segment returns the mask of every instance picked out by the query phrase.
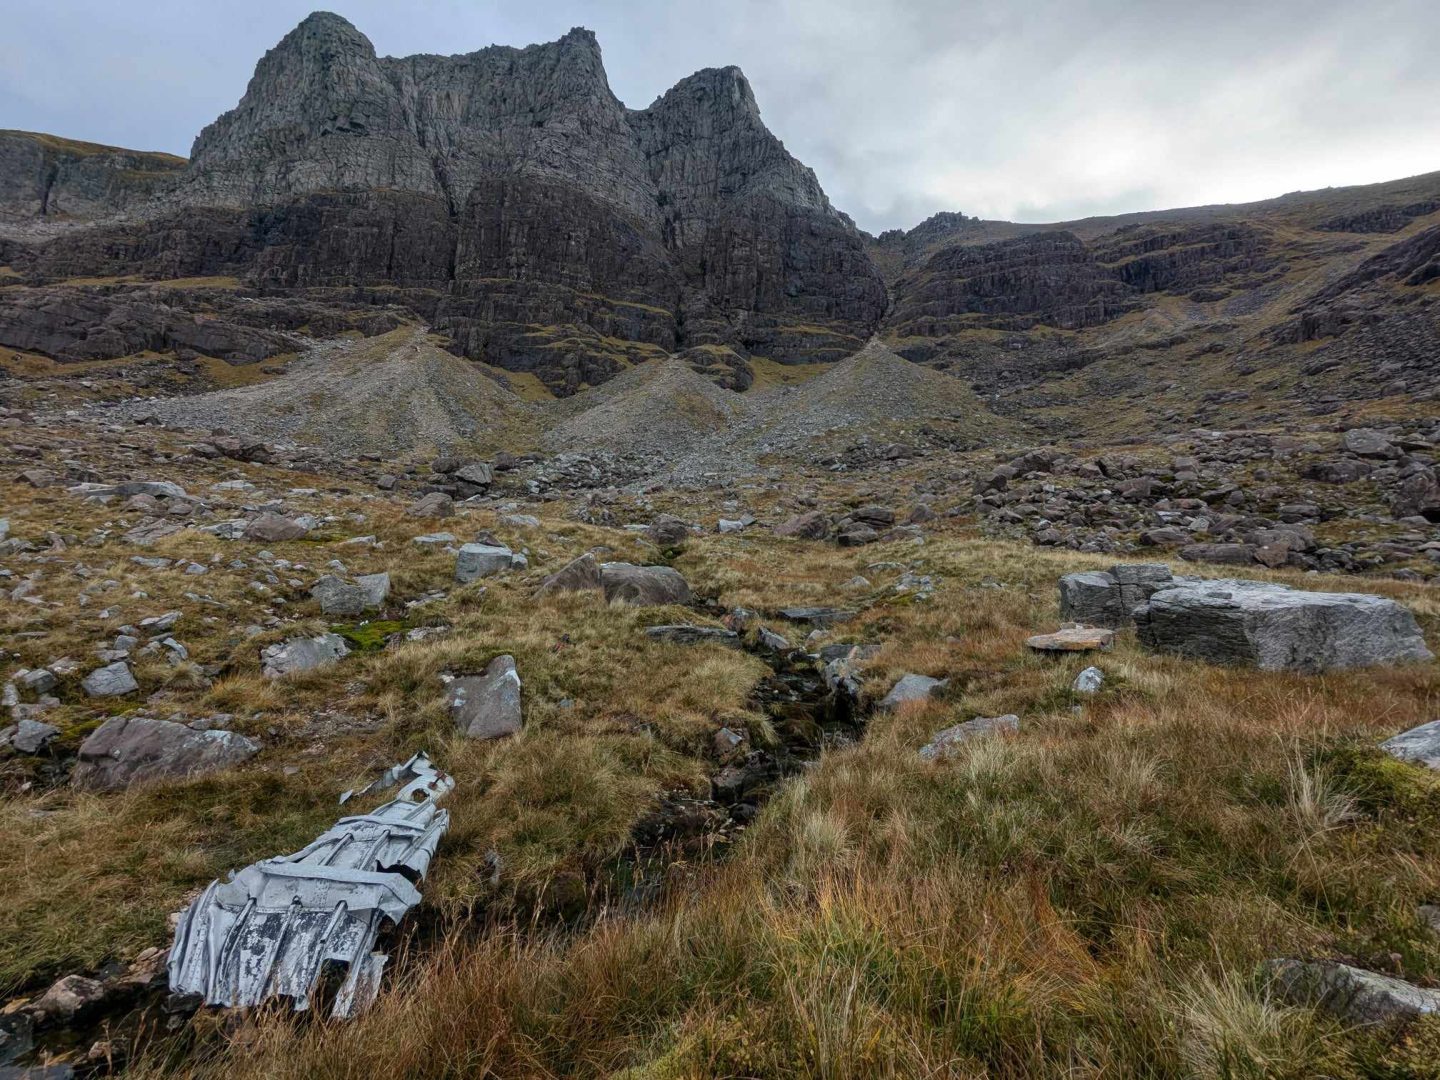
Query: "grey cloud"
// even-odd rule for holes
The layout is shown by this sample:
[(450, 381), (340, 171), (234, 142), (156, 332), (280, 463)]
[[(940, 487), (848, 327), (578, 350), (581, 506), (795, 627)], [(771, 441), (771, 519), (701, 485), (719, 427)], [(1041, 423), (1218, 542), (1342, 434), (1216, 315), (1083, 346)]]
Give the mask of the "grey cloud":
[[(492, 0), (421, 0), (404, 5), (372, 0), (329, 0), (385, 53), (448, 52), (553, 39), (574, 25), (587, 25), (599, 35), (614, 91), (639, 108), (699, 66), (740, 65), (752, 81), (766, 121), (794, 154), (815, 168), (834, 203), (870, 231), (909, 226), (938, 209), (1022, 220), (1061, 220), (1091, 214), (1263, 197), (1302, 188), (1376, 181), (1440, 168), (1440, 5), (1431, 0), (1379, 0), (1362, 6), (1336, 0), (1041, 0), (1009, 5), (958, 0), (736, 0), (728, 5), (694, 0), (541, 0), (524, 6)], [(158, 0), (142, 5), (93, 0), (53, 0), (7, 12), (0, 47), (0, 124), (183, 154), (200, 127), (238, 100), (256, 59), (314, 6), (302, 0), (256, 0), (243, 6)]]

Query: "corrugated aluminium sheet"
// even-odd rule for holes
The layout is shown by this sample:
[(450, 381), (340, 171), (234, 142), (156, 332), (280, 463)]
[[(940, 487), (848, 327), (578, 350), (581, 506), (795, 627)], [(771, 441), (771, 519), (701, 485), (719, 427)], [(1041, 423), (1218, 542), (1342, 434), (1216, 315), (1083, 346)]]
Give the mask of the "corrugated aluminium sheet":
[(290, 997), (297, 1010), (307, 1009), (327, 967), (338, 964), (348, 968), (331, 1010), (335, 1017), (351, 1016), (374, 1000), (387, 956), (373, 948), (383, 926), (397, 922), (422, 899), (415, 883), (423, 879), (450, 818), (435, 802), (453, 787), (453, 779), (435, 769), (422, 753), (382, 776), (385, 786), (405, 781), (397, 797), (368, 814), (345, 817), (297, 853), (253, 863), (226, 881), (213, 882), (182, 916), (168, 962), (171, 991), (201, 995), (208, 1004), (235, 1007), (255, 1005), (273, 996)]

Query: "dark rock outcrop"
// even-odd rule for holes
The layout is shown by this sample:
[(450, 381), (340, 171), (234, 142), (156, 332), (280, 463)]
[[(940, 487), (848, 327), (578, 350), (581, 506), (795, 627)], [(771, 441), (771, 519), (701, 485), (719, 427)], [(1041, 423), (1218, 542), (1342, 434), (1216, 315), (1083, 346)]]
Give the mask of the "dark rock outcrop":
[(853, 351), (877, 325), (886, 303), (884, 286), (850, 220), (830, 206), (815, 177), (765, 128), (748, 83), (737, 68), (706, 69), (684, 80), (645, 110), (628, 110), (610, 91), (594, 34), (577, 28), (555, 42), (520, 49), (497, 46), (458, 56), (379, 57), (363, 34), (337, 15), (312, 14), (262, 58), (242, 100), (197, 137), (189, 166), (170, 189), (134, 213), (132, 221), (65, 234), (26, 253), (25, 271), (47, 277), (138, 273), (164, 277), (232, 275), (264, 291), (377, 288), (451, 336), (458, 352), (516, 370), (533, 371), (561, 394), (603, 380), (637, 360), (695, 345), (728, 345), (742, 363), (726, 365), (744, 382), (744, 356), (753, 351), (781, 360), (836, 359)]

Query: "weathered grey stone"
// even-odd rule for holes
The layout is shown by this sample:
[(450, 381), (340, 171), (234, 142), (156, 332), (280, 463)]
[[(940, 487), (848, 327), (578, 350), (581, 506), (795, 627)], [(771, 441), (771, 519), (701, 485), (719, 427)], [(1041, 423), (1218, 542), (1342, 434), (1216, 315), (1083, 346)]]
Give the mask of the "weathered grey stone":
[(739, 648), (740, 638), (736, 632), (719, 627), (684, 625), (660, 625), (646, 628), (645, 632), (647, 636), (653, 639), (679, 645), (719, 644)]
[(359, 576), (352, 584), (334, 575), (327, 575), (321, 578), (311, 590), (311, 596), (318, 601), (324, 614), (334, 616), (358, 616), (367, 611), (379, 609), (388, 595), (390, 582), (388, 573)]
[(515, 555), (508, 547), (476, 543), (462, 545), (457, 555), (455, 578), (457, 582), (465, 583), (511, 570), (515, 564)]
[(310, 591), (310, 595), (320, 604), (320, 611), (326, 615), (353, 616), (378, 608), (390, 594), (390, 576), (385, 573), (370, 573), (350, 582), (333, 575), (324, 575)]
[(566, 591), (601, 591), (603, 587), (600, 566), (593, 554), (588, 552), (574, 560), (545, 580), (537, 592), (536, 597)]
[(1293, 1004), (1317, 1007), (1353, 1024), (1362, 1025), (1411, 1020), (1440, 1011), (1440, 991), (1420, 988), (1402, 980), (1331, 961), (1308, 962), (1294, 959), (1275, 959), (1264, 963), (1265, 974), (1281, 998)]
[(471, 462), (456, 470), (453, 475), (456, 479), (478, 487), (489, 487), (493, 482), (494, 476), (492, 467), (488, 464), (480, 462)]
[(683, 577), (673, 568), (661, 566), (638, 566), (626, 563), (605, 563), (600, 566), (601, 582), (606, 600), (643, 606), (677, 605), (688, 606), (692, 600), (691, 590)]
[(424, 495), (407, 509), (406, 514), (415, 517), (444, 518), (454, 515), (453, 500), (449, 495), (442, 492), (431, 492)]
[(1153, 649), (1220, 663), (1252, 665), (1267, 670), (1317, 672), (1432, 659), (1413, 615), (1398, 603), (1375, 595), (1308, 592), (1254, 580), (1193, 581), (1153, 593), (1135, 612), (1140, 641)]
[(103, 999), (106, 993), (104, 983), (74, 973), (63, 977), (50, 986), (27, 1010), (39, 1022), (54, 1023), (72, 1020), (80, 1013)]
[(913, 673), (908, 673), (902, 676), (879, 703), (879, 708), (883, 710), (892, 710), (908, 703), (928, 701), (939, 690), (944, 688), (948, 681)]
[(1125, 625), (1126, 613), (1122, 606), (1118, 580), (1111, 574), (1100, 570), (1067, 574), (1061, 577), (1059, 583), (1061, 616), (1064, 620), (1098, 626), (1113, 627)]
[(21, 719), (8, 736), (9, 745), (17, 751), (27, 754), (37, 754), (60, 733), (60, 729), (53, 725), (27, 717)]
[(1387, 435), (1373, 429), (1351, 429), (1343, 436), (1343, 445), (1346, 450), (1359, 456), (1384, 458), (1396, 455), (1396, 451)]
[(113, 484), (83, 483), (67, 488), (70, 493), (85, 496), (117, 497), (148, 496), (155, 498), (172, 498), (185, 499), (190, 498), (182, 486), (170, 481), (131, 480)]
[(683, 520), (668, 514), (661, 514), (656, 517), (646, 529), (647, 538), (653, 543), (662, 548), (675, 547), (685, 542), (690, 536), (690, 526)]
[(979, 737), (996, 734), (1013, 733), (1019, 731), (1019, 718), (1012, 713), (997, 717), (980, 717), (944, 729), (933, 736), (931, 741), (918, 751), (919, 758), (927, 761), (942, 759), (961, 743)]
[(126, 716), (109, 718), (81, 744), (78, 762), (71, 781), (78, 786), (93, 790), (115, 790), (135, 783), (167, 779), (179, 779), (230, 767), (246, 760), (260, 750), (259, 743), (242, 735), (224, 730), (195, 731), (184, 725), (163, 720)]
[(92, 671), (82, 681), (81, 686), (90, 697), (99, 697), (122, 696), (140, 689), (127, 664), (122, 660)]
[(822, 540), (829, 534), (830, 524), (826, 516), (821, 511), (809, 511), (788, 520), (775, 528), (774, 532), (775, 536), (815, 540)]
[(1062, 577), (1059, 584), (1061, 615), (1065, 620), (1086, 625), (1116, 628), (1130, 625), (1132, 609), (1157, 589), (1172, 583), (1174, 579), (1169, 567), (1163, 564), (1117, 564), (1109, 570), (1067, 574)]
[(1079, 673), (1072, 684), (1072, 690), (1077, 693), (1084, 694), (1095, 694), (1102, 688), (1104, 680), (1103, 672), (1095, 666), (1089, 666)]
[(245, 539), (263, 542), (279, 542), (303, 538), (309, 531), (307, 527), (298, 521), (270, 511), (266, 511), (247, 521), (242, 534)]
[(298, 637), (268, 646), (260, 654), (263, 675), (268, 678), (278, 678), (328, 665), (348, 655), (350, 650), (339, 634), (327, 633), (312, 638)]
[(831, 607), (821, 607), (802, 606), (779, 609), (778, 615), (788, 621), (822, 627), (826, 627), (850, 620), (855, 616), (855, 612)]
[(482, 675), (458, 677), (451, 681), (447, 693), (448, 704), (458, 731), (470, 739), (488, 740), (518, 733), (522, 728), (521, 683), (513, 656), (501, 655), (491, 661)]
[(1381, 744), (1381, 749), (1398, 759), (1440, 771), (1440, 720), (1435, 720), (1415, 727), (1395, 736)]

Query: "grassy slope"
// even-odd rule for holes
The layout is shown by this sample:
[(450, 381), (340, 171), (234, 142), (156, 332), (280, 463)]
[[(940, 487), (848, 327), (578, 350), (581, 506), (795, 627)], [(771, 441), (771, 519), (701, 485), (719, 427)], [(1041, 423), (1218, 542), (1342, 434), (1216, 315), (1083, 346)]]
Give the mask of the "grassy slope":
[[(122, 623), (175, 606), (188, 612), (175, 632), (201, 663), (227, 662), (230, 672), (207, 689), (187, 666), (140, 665), (150, 716), (228, 711), (267, 747), (249, 769), (112, 796), (18, 792), (14, 762), (4, 778), (0, 980), (26, 986), (166, 942), (165, 915), (225, 868), (296, 846), (334, 819), (336, 792), (422, 746), (461, 781), (449, 802), (456, 819), (425, 890), (424, 936), (402, 951), (378, 1008), (356, 1024), (307, 1026), (269, 1015), (201, 1040), (205, 1054), (141, 1069), (226, 1076), (1049, 1076), (1426, 1075), (1378, 1071), (1380, 1058), (1414, 1052), (1268, 1001), (1252, 975), (1259, 960), (1281, 954), (1347, 957), (1424, 982), (1440, 980), (1440, 950), (1413, 910), (1440, 895), (1440, 787), (1429, 774), (1382, 759), (1372, 744), (1440, 712), (1436, 666), (1313, 678), (1231, 671), (1145, 654), (1128, 642), (1102, 660), (1108, 689), (1077, 711), (1067, 687), (1083, 661), (1042, 659), (1023, 650), (1024, 635), (1055, 623), (1054, 578), (1100, 560), (974, 539), (960, 522), (934, 526), (929, 543), (850, 551), (753, 535), (697, 538), (675, 562), (703, 595), (764, 611), (786, 603), (865, 602), (866, 615), (842, 637), (885, 642), (869, 686), (880, 693), (904, 670), (953, 678), (946, 700), (874, 721), (862, 746), (835, 751), (770, 805), (726, 861), (671, 867), (671, 896), (644, 913), (602, 915), (566, 933), (557, 914), (590, 904), (635, 821), (663, 790), (705, 791), (710, 734), (723, 723), (765, 729), (746, 701), (764, 667), (742, 652), (651, 644), (639, 629), (685, 613), (611, 608), (582, 597), (535, 604), (529, 586), (581, 550), (603, 543), (619, 558), (654, 559), (624, 531), (576, 525), (551, 505), (539, 530), (508, 529), (486, 512), (438, 524), (461, 535), (486, 527), (531, 550), (534, 572), (463, 589), (410, 619), (454, 623), (451, 637), (363, 655), (278, 687), (257, 678), (256, 650), (280, 632), (245, 636), (266, 602), (252, 587), (257, 546), (186, 535), (144, 553), (222, 560), (200, 578), (136, 567), (125, 544), (74, 548), (43, 570), (37, 589), (52, 607), (13, 603), (0, 610), (0, 628), (23, 664), (88, 652)], [(307, 482), (323, 490), (295, 507), (365, 517), (328, 526), (313, 540), (271, 546), (280, 557), (315, 568), (338, 556), (356, 573), (389, 568), (401, 599), (447, 583), (451, 559), (408, 544), (425, 528), (391, 502), (264, 466), (191, 463), (186, 485), (243, 474), (275, 493)], [(438, 672), (478, 667), (498, 652), (515, 653), (526, 685), (526, 733), (501, 744), (471, 745), (448, 735)], [(64, 494), (5, 487), (15, 534), (88, 534), (121, 516)], [(969, 716), (1019, 712), (1023, 733), (926, 766), (913, 753), (933, 730)], [(885, 590), (900, 571), (865, 568), (892, 559), (942, 579), (933, 601), (913, 604)], [(1422, 586), (1365, 582), (1412, 605), (1436, 641), (1440, 603)], [(100, 718), (70, 684), (58, 719), (71, 746)], [(292, 616), (314, 616), (303, 591), (280, 584)], [(351, 532), (375, 532), (383, 548), (339, 546)], [(1276, 576), (1315, 587), (1354, 588), (1354, 580)], [(876, 590), (856, 597), (842, 583), (864, 571)], [(184, 600), (192, 589), (228, 606), (223, 611)], [(691, 498), (666, 509), (714, 515)], [(81, 608), (80, 589), (115, 580)], [(499, 882), (489, 880), (489, 851), (500, 854)]]

